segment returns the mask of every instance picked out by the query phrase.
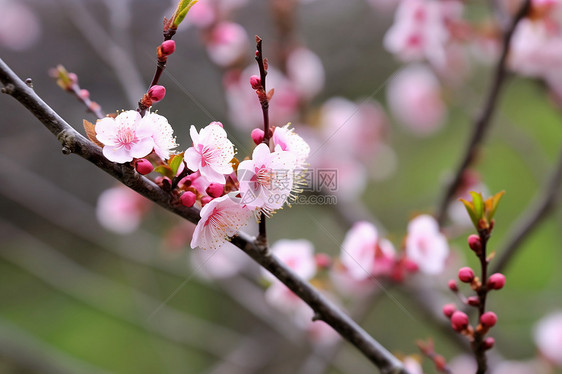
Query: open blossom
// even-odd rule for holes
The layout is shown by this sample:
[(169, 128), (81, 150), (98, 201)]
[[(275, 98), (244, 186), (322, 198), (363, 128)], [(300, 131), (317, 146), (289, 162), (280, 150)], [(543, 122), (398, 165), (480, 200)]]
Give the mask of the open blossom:
[(388, 103), (394, 117), (403, 125), (416, 134), (421, 135), (428, 135), (435, 132), (443, 125), (446, 114), (446, 107), (441, 96), (441, 88), (439, 82), (431, 70), (423, 65), (410, 65), (398, 72), (392, 79), (389, 84), (387, 91)]
[(228, 140), (226, 131), (216, 122), (212, 122), (198, 133), (194, 126), (191, 126), (190, 133), (193, 143), (193, 147), (189, 147), (185, 153), (185, 161), (189, 169), (200, 172), (202, 176), (206, 177), (210, 183), (219, 183), (224, 184), (226, 180), (224, 175), (232, 172), (233, 168), (230, 162), (233, 158), (235, 153), (233, 144)]
[(537, 346), (542, 355), (550, 362), (557, 366), (562, 367), (562, 310), (545, 317), (536, 325), (534, 333), (534, 339)]
[(97, 219), (103, 227), (113, 232), (121, 234), (127, 234), (132, 232), (137, 229), (143, 217), (149, 206), (149, 201), (145, 198), (129, 188), (123, 186), (119, 186), (105, 190), (99, 197), (97, 202), (96, 211)]
[(445, 62), (445, 47), (450, 38), (450, 34), (446, 24), (447, 10), (450, 6), (444, 2), (429, 0), (403, 0), (400, 4), (396, 14), (394, 23), (385, 35), (384, 42), (385, 48), (390, 52), (397, 55), (402, 61), (418, 61), (425, 58), (436, 66), (442, 66)]
[(239, 164), (237, 172), (241, 197), (241, 203), (251, 209), (256, 209), (270, 215), (274, 210), (280, 209), (291, 196), (294, 188), (293, 177), (296, 164), (296, 157), (293, 152), (282, 151), (278, 145), (274, 152), (270, 152), (268, 145), (262, 143), (255, 148), (252, 155), (252, 160), (245, 160)]
[(142, 120), (149, 122), (152, 127), (152, 137), (154, 141), (154, 151), (161, 159), (165, 160), (169, 158), (172, 149), (178, 146), (173, 135), (173, 129), (165, 117), (154, 113), (148, 113)]
[(409, 222), (406, 240), (406, 254), (409, 259), (418, 266), (421, 271), (427, 274), (439, 274), (444, 268), (445, 262), (449, 253), (449, 249), (447, 241), (444, 235), (439, 231), (439, 227), (436, 221), (432, 216), (426, 215), (420, 215)]
[(96, 136), (97, 140), (104, 144), (103, 151), (104, 156), (111, 161), (119, 163), (123, 163), (131, 161), (135, 158), (141, 158), (147, 156), (154, 149), (153, 128), (151, 121), (144, 119), (137, 111), (131, 110), (122, 112), (115, 118), (108, 117), (98, 120), (95, 127)]
[(272, 145), (274, 149), (278, 146), (284, 151), (292, 152), (296, 157), (296, 163), (299, 168), (303, 167), (310, 152), (310, 147), (306, 141), (300, 136), (295, 133), (294, 129), (290, 128), (289, 129), (290, 123), (282, 127), (276, 127), (271, 140)]
[(342, 245), (342, 252), (339, 258), (351, 277), (356, 280), (364, 280), (372, 277), (390, 273), (394, 262), (395, 252), (393, 245), (387, 240), (379, 238), (376, 228), (371, 223), (362, 221), (355, 224), (347, 234)]
[(230, 196), (226, 195), (212, 200), (201, 209), (200, 214), (201, 218), (196, 227), (192, 238), (191, 245), (192, 248), (211, 249), (217, 249), (224, 245), (229, 238), (238, 232), (238, 230), (246, 224), (251, 216), (251, 212), (235, 202)]

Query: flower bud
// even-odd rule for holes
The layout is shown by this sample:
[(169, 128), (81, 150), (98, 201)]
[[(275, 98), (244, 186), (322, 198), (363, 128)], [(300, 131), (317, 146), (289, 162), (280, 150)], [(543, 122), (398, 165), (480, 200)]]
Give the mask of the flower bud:
[(72, 73), (68, 73), (68, 77), (73, 84), (79, 83), (78, 82), (78, 78), (77, 74), (70, 72)]
[(258, 89), (262, 88), (261, 81), (260, 77), (256, 75), (252, 75), (250, 78), (250, 82), (251, 86), (254, 90), (258, 90)]
[(180, 200), (183, 205), (187, 207), (192, 207), (195, 203), (196, 199), (196, 195), (192, 192), (190, 191), (186, 191), (180, 196)]
[(480, 299), (476, 296), (471, 296), (467, 298), (467, 304), (471, 306), (476, 306), (480, 305)]
[(168, 41), (164, 41), (161, 45), (162, 53), (167, 56), (173, 54), (176, 48), (176, 45), (174, 40), (166, 40)]
[(489, 278), (487, 284), (488, 289), (491, 289), (498, 290), (504, 287), (505, 283), (505, 279), (506, 280), (504, 275), (500, 273), (493, 273)]
[(451, 291), (455, 292), (455, 293), (459, 291), (458, 286), (455, 280), (454, 279), (450, 279), (448, 283), (448, 286)]
[(460, 311), (456, 311), (452, 314), (451, 319), (451, 325), (454, 330), (460, 332), (464, 330), (468, 327), (469, 321), (468, 317), (464, 312)]
[(447, 366), (445, 358), (441, 355), (436, 355), (433, 357), (433, 361), (435, 366), (438, 371), (445, 371), (445, 370)]
[(316, 264), (319, 268), (326, 269), (330, 267), (332, 263), (331, 257), (327, 254), (323, 253), (317, 253), (315, 256), (315, 260)]
[(155, 85), (149, 88), (148, 95), (152, 101), (153, 102), (157, 102), (161, 100), (165, 97), (166, 91), (165, 87), (160, 85)]
[(451, 317), (456, 310), (456, 305), (454, 304), (445, 304), (442, 309), (443, 314), (448, 318), (452, 318)]
[(216, 198), (222, 196), (224, 191), (224, 185), (219, 183), (211, 183), (207, 189), (206, 188), (206, 193), (210, 196), (214, 198)]
[(257, 129), (252, 130), (251, 135), (252, 139), (256, 145), (258, 145), (263, 142), (264, 136), (264, 131), (260, 129), (256, 128)]
[(481, 252), (482, 248), (482, 244), (479, 236), (474, 234), (468, 237), (468, 244), (471, 249), (477, 254)]
[(90, 98), (90, 94), (88, 90), (86, 89), (81, 89), (79, 92), (79, 97), (82, 99), (88, 99)]
[(210, 196), (205, 196), (201, 198), (201, 202), (202, 206), (204, 206), (209, 203), (212, 199)]
[(464, 267), (460, 269), (458, 273), (458, 277), (461, 282), (468, 283), (473, 282), (471, 281), (475, 278), (474, 271), (469, 267)]
[(493, 312), (490, 311), (483, 314), (482, 315), (480, 319), (480, 322), (483, 326), (488, 327), (493, 327), (497, 322), (497, 315)]
[(144, 175), (148, 174), (153, 171), (153, 166), (151, 162), (146, 159), (139, 159), (135, 161), (135, 168), (138, 173), (142, 175)]
[(493, 347), (495, 343), (495, 339), (492, 337), (488, 337), (483, 341), (482, 345), (484, 349), (484, 350), (488, 350), (492, 348)]

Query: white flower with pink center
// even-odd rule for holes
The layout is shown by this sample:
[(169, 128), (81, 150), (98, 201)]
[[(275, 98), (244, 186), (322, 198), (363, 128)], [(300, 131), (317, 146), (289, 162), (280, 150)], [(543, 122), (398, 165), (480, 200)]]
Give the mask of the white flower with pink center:
[(417, 135), (429, 135), (440, 129), (444, 122), (447, 111), (441, 95), (441, 87), (438, 80), (430, 69), (423, 65), (411, 65), (401, 70), (393, 77), (388, 86), (387, 93), (388, 103), (394, 117), (403, 125)]
[(534, 337), (535, 342), (540, 352), (548, 361), (557, 366), (562, 367), (562, 311), (557, 312), (549, 315), (540, 320), (535, 328)]
[(445, 7), (450, 7), (439, 1), (427, 0), (404, 0), (400, 4), (395, 16), (395, 20), (393, 24), (386, 34), (384, 40), (384, 45), (387, 50), (396, 55), (403, 61), (415, 61), (425, 58), (437, 66), (442, 66), (445, 62), (445, 46), (450, 38), (450, 34), (446, 24), (446, 19), (448, 15)]
[(147, 121), (152, 127), (152, 137), (154, 141), (154, 151), (161, 159), (165, 160), (169, 158), (172, 149), (178, 146), (178, 145), (173, 134), (173, 129), (165, 117), (154, 113), (148, 113), (143, 119), (143, 121)]
[(119, 163), (123, 163), (131, 161), (135, 158), (141, 158), (147, 156), (154, 149), (153, 128), (150, 122), (143, 119), (137, 111), (132, 110), (122, 112), (115, 118), (107, 117), (97, 121), (95, 128), (96, 136), (97, 140), (104, 144), (103, 151), (104, 156), (111, 161)]
[(390, 273), (394, 262), (395, 252), (393, 245), (387, 240), (379, 238), (377, 231), (374, 225), (368, 222), (357, 222), (350, 230), (347, 234), (342, 245), (342, 252), (340, 255), (340, 260), (345, 267), (351, 278), (359, 281), (371, 278), (372, 277)]
[(420, 215), (409, 222), (405, 246), (408, 259), (415, 263), (422, 272), (433, 275), (441, 273), (444, 268), (446, 260), (449, 254), (449, 247), (445, 236), (439, 231), (439, 227), (435, 219), (429, 215)]
[(225, 175), (233, 172), (231, 161), (234, 157), (234, 145), (227, 139), (227, 134), (220, 123), (216, 122), (212, 122), (198, 133), (194, 126), (191, 126), (190, 133), (193, 143), (193, 147), (188, 148), (185, 154), (185, 161), (188, 168), (194, 171), (199, 171), (201, 175), (207, 178), (210, 183), (219, 183), (224, 184), (226, 180)]
[(241, 197), (240, 203), (254, 210), (260, 210), (268, 215), (272, 214), (274, 210), (281, 208), (292, 196), (294, 185), (293, 180), (295, 167), (297, 166), (294, 152), (282, 151), (278, 145), (275, 151), (271, 152), (268, 146), (262, 143), (255, 148), (252, 155), (252, 160), (245, 160), (239, 164), (237, 172)]
[(201, 218), (194, 231), (191, 243), (191, 248), (211, 249), (215, 250), (221, 247), (227, 242), (228, 238), (236, 234), (248, 221), (253, 213), (236, 202), (230, 196), (226, 195), (219, 198), (213, 199), (201, 209), (200, 214)]
[(272, 145), (274, 149), (278, 146), (284, 151), (292, 152), (296, 157), (296, 163), (298, 168), (301, 168), (305, 166), (307, 158), (310, 152), (310, 147), (306, 141), (300, 136), (296, 134), (292, 128), (289, 128), (290, 124), (288, 124), (282, 127), (276, 127), (271, 140)]

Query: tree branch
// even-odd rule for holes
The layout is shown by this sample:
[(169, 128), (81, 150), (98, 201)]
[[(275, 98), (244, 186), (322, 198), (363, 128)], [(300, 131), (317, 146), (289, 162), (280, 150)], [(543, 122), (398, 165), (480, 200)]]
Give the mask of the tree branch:
[[(103, 156), (101, 149), (76, 131), (53, 110), (0, 59), (0, 80), (4, 86), (2, 92), (12, 96), (29, 110), (61, 142), (65, 154), (75, 153), (81, 157), (91, 162), (101, 169), (132, 189), (166, 209), (194, 223), (199, 222), (199, 210), (192, 208), (187, 208), (179, 204), (174, 204), (169, 193), (165, 192), (150, 180), (137, 174), (132, 167), (112, 163)], [(257, 262), (268, 270), (314, 310), (316, 319), (322, 320), (330, 325), (347, 340), (357, 348), (385, 374), (407, 374), (401, 362), (368, 334), (348, 316), (338, 309), (314, 288), (300, 278), (291, 270), (272, 255), (267, 248), (257, 245), (255, 240), (246, 233), (241, 232), (232, 239), (232, 243), (240, 248)]]
[(490, 88), (482, 110), (474, 123), (471, 137), (462, 160), (457, 168), (454, 176), (449, 182), (446, 187), (445, 192), (438, 206), (436, 217), (440, 227), (444, 223), (448, 205), (458, 189), (462, 180), (463, 175), (466, 170), (474, 161), (491, 122), (491, 120), (497, 106), (499, 96), (507, 75), (507, 68), (506, 63), (512, 37), (515, 29), (520, 20), (528, 13), (530, 6), (530, 0), (525, 0), (523, 4), (513, 19), (509, 27), (504, 34), (501, 55), (495, 68)]

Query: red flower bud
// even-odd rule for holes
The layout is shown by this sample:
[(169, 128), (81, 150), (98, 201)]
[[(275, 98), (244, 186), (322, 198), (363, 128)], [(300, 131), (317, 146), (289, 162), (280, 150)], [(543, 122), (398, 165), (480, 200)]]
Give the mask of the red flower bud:
[(488, 350), (492, 348), (493, 347), (495, 343), (495, 339), (492, 337), (486, 337), (488, 338), (484, 339), (482, 346), (483, 346), (484, 350)]
[(153, 166), (149, 160), (145, 159), (139, 159), (135, 161), (135, 168), (138, 173), (142, 175), (144, 175), (148, 174), (153, 171)]
[(211, 183), (207, 189), (206, 191), (208, 195), (214, 198), (216, 198), (222, 196), (224, 191), (224, 185), (219, 183)]
[(465, 283), (471, 283), (474, 278), (475, 277), (474, 272), (470, 267), (464, 267), (459, 270), (458, 274), (459, 280)]
[(315, 260), (316, 264), (319, 268), (326, 269), (330, 267), (332, 263), (331, 257), (327, 254), (323, 253), (319, 253), (315, 255)]
[(487, 284), (488, 289), (491, 289), (498, 290), (504, 287), (505, 283), (506, 280), (504, 275), (500, 273), (493, 273), (489, 278)]
[(449, 289), (454, 292), (458, 292), (458, 286), (455, 280), (454, 279), (450, 279), (452, 280), (449, 280), (448, 285)]
[(250, 83), (251, 87), (255, 90), (262, 88), (261, 81), (260, 77), (256, 75), (252, 75), (250, 78)]
[(482, 248), (482, 244), (479, 236), (474, 234), (468, 237), (468, 244), (469, 246), (474, 252), (479, 253), (481, 252)]
[(258, 145), (263, 142), (264, 136), (264, 131), (260, 129), (256, 128), (257, 129), (252, 130), (251, 135), (252, 139), (256, 145)]
[(468, 317), (464, 312), (460, 311), (456, 311), (452, 314), (451, 319), (451, 325), (454, 330), (460, 332), (464, 330), (468, 327), (469, 321)]
[(203, 206), (209, 203), (212, 199), (210, 196), (205, 196), (201, 198), (201, 202), (202, 206)]
[(160, 85), (155, 85), (149, 88), (148, 95), (152, 101), (153, 102), (157, 102), (161, 100), (165, 97), (166, 91), (165, 87)]
[(186, 191), (180, 196), (180, 200), (183, 205), (187, 207), (192, 207), (195, 203), (196, 199), (196, 195), (192, 192), (190, 191)]
[(441, 355), (436, 355), (433, 359), (433, 361), (437, 370), (440, 371), (444, 371), (446, 368), (447, 367), (445, 358)]
[(481, 324), (486, 327), (493, 327), (497, 322), (497, 315), (493, 312), (490, 311), (483, 314), (480, 319)]
[(445, 304), (442, 309), (443, 314), (448, 318), (452, 318), (451, 317), (456, 310), (456, 305), (454, 304)]
[(82, 89), (79, 92), (79, 94), (80, 98), (85, 99), (86, 99), (90, 98), (90, 94), (88, 90), (86, 89)]
[(166, 40), (168, 41), (164, 41), (161, 45), (162, 53), (167, 56), (173, 54), (176, 48), (176, 45), (174, 40)]
[(467, 304), (473, 306), (478, 306), (480, 303), (480, 299), (476, 296), (471, 296), (467, 298)]

